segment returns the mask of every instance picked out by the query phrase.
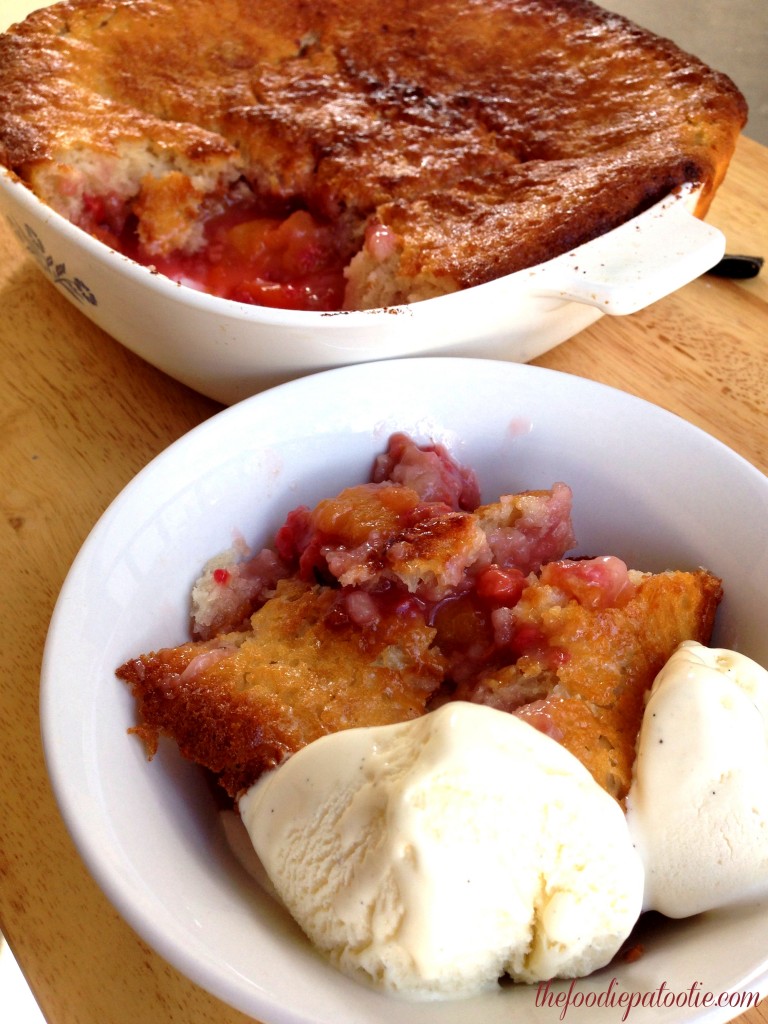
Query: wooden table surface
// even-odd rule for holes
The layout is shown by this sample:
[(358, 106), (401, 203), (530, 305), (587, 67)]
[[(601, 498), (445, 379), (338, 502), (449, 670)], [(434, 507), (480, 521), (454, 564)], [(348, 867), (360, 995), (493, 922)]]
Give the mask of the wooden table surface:
[[(85, 870), (58, 815), (45, 770), (38, 725), (39, 670), (48, 621), (65, 574), (87, 533), (111, 500), (153, 456), (220, 408), (140, 361), (84, 318), (36, 267), (5, 224), (0, 224), (0, 389), (3, 585), (0, 590), (3, 654), (0, 685), (0, 924), (50, 1024), (241, 1024), (248, 1019), (196, 987), (152, 952), (117, 915)], [(760, 277), (742, 283), (705, 276), (644, 311), (625, 318), (606, 318), (536, 361), (542, 365), (598, 380), (656, 402), (712, 433), (768, 474), (768, 267)], [(768, 149), (743, 138), (708, 219), (726, 232), (728, 251), (768, 255)], [(768, 1000), (737, 1019), (744, 1024), (768, 1023)]]

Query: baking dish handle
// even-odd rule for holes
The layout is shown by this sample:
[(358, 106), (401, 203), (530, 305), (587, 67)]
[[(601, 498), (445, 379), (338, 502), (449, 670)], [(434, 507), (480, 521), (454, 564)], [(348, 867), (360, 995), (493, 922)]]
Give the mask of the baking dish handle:
[(532, 283), (532, 294), (571, 300), (597, 307), (607, 314), (620, 315), (636, 312), (685, 285), (710, 269), (722, 258), (725, 251), (725, 237), (720, 231), (694, 216), (690, 209), (695, 195), (687, 189), (670, 195), (641, 215), (598, 238), (537, 268), (538, 281)]

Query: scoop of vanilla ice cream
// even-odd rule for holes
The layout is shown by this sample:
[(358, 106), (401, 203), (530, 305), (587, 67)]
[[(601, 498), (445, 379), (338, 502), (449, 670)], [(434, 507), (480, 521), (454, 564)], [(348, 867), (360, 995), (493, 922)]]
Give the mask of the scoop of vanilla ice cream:
[(629, 933), (640, 912), (644, 876), (620, 807), (594, 780), (580, 762), (556, 742), (510, 714), (483, 706), (455, 701), (415, 721), (383, 727), (342, 731), (315, 741), (258, 782), (239, 800), (239, 809), (257, 853), (283, 902), (312, 941), (340, 968), (385, 990), (417, 998), (464, 997), (494, 985), (503, 974), (524, 982), (586, 975), (609, 961)]
[(645, 906), (675, 919), (768, 893), (768, 672), (746, 656), (731, 651), (705, 647), (692, 641), (681, 644), (656, 678), (649, 697), (640, 732), (633, 780), (627, 799), (627, 822), (646, 869)]

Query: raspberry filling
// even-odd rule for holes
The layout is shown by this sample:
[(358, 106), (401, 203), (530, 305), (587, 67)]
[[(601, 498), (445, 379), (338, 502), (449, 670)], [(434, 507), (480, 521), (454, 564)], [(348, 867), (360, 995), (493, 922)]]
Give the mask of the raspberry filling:
[(193, 254), (176, 252), (166, 256), (149, 255), (142, 249), (137, 236), (134, 216), (121, 224), (104, 199), (86, 201), (87, 219), (86, 230), (130, 258), (180, 283), (215, 296), (255, 305), (296, 310), (319, 311), (341, 310), (343, 304), (345, 281), (343, 270), (350, 256), (334, 226), (301, 209), (282, 215), (265, 215), (252, 205), (234, 205), (209, 219), (204, 226), (205, 244)]
[(332, 226), (319, 221), (306, 210), (296, 210), (285, 218), (254, 216), (251, 211), (234, 208), (208, 221), (206, 228), (206, 245), (197, 253), (150, 260), (158, 271), (173, 279), (227, 299), (257, 305), (298, 310), (330, 311), (342, 308), (345, 282), (342, 269), (347, 261), (342, 254)]

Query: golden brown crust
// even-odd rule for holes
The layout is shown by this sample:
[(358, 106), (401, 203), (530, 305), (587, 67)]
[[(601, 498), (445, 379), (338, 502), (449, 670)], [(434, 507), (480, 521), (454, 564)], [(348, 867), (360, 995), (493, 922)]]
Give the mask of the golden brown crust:
[(398, 581), (409, 591), (436, 600), (446, 595), (461, 582), (466, 569), (485, 557), (489, 558), (486, 539), (477, 516), (448, 508), (440, 503), (425, 503), (412, 488), (389, 483), (370, 483), (347, 488), (334, 498), (322, 500), (312, 512), (311, 521), (326, 549), (334, 549), (342, 553), (349, 565), (342, 563), (334, 574), (342, 585), (372, 584), (373, 580), (383, 578)]
[[(350, 727), (380, 725), (409, 720), (425, 713), (449, 671), (451, 646), (491, 642), (486, 617), (470, 621), (464, 636), (455, 621), (449, 630), (430, 628), (416, 608), (393, 604), (390, 614), (377, 617), (375, 628), (361, 628), (340, 615), (339, 591), (291, 579), (278, 583), (277, 595), (252, 616), (251, 630), (144, 655), (121, 666), (117, 675), (131, 685), (141, 723), (135, 728), (153, 754), (160, 735), (173, 737), (183, 755), (212, 770), (233, 797), (261, 774), (321, 735)], [(514, 610), (516, 631), (527, 640), (517, 659), (466, 681), (453, 692), (452, 699), (471, 700), (515, 712), (555, 738), (590, 770), (597, 782), (621, 803), (628, 792), (645, 697), (658, 671), (684, 639), (708, 643), (722, 590), (719, 579), (703, 570), (643, 575), (631, 599), (617, 607), (590, 608), (532, 577)]]
[(722, 591), (720, 580), (703, 570), (692, 572), (668, 572), (642, 577), (632, 598), (621, 606), (591, 609), (574, 600), (565, 600), (555, 587), (537, 581), (527, 588), (514, 610), (515, 628), (527, 632), (531, 646), (513, 664), (487, 674), (480, 685), (471, 683), (458, 696), (497, 706), (506, 706), (509, 692), (525, 694), (520, 704), (536, 701), (522, 714), (551, 733), (587, 767), (601, 786), (621, 801), (628, 791), (645, 699), (655, 676), (682, 640), (691, 639), (708, 644)]
[[(634, 573), (618, 557), (566, 558), (575, 541), (571, 518), (572, 493), (567, 485), (502, 495), (497, 502), (481, 505), (478, 480), (438, 445), (416, 446), (406, 435), (396, 434), (372, 468), (372, 482), (350, 486), (310, 507), (293, 508), (274, 538), (274, 546), (255, 553), (242, 549), (237, 563), (229, 551), (209, 562), (193, 591), (193, 635), (206, 638), (142, 655), (123, 664), (116, 673), (131, 686), (140, 719), (135, 729), (153, 755), (161, 734), (174, 738), (183, 755), (213, 771), (233, 797), (253, 783), (259, 775), (322, 735), (344, 729), (404, 722), (450, 700), (474, 701), (520, 715), (555, 738), (585, 764), (598, 783), (621, 802), (628, 789), (645, 698), (657, 674), (683, 640), (708, 644), (722, 592), (721, 581), (705, 570)], [(249, 622), (243, 625), (244, 597), (252, 601)], [(201, 601), (205, 612), (202, 629), (195, 625)]]
[[(616, 226), (686, 180), (703, 184), (699, 213), (704, 213), (727, 165), (747, 113), (744, 100), (732, 82), (674, 46), (583, 0), (406, 0), (275, 4), (266, 0), (71, 0), (35, 14), (0, 39), (0, 159), (75, 220), (77, 211), (56, 195), (92, 187), (115, 162), (138, 161), (154, 176), (181, 171), (218, 197), (242, 174), (260, 196), (303, 201), (315, 212), (344, 219), (351, 239), (359, 242), (366, 219), (389, 226), (399, 238), (396, 275), (438, 291), (480, 283), (551, 257)], [(141, 191), (139, 172), (119, 184), (131, 199)], [(84, 153), (97, 164), (80, 181)]]
[(290, 580), (279, 583), (276, 596), (254, 614), (249, 632), (227, 634), (212, 642), (192, 642), (127, 661), (117, 672), (129, 684), (137, 703), (140, 723), (136, 730), (153, 754), (160, 735), (172, 735), (183, 755), (215, 772), (232, 797), (251, 784), (262, 772), (321, 735), (355, 726), (382, 725), (409, 720), (423, 714), (428, 700), (442, 680), (444, 665), (439, 653), (430, 648), (434, 633), (413, 609), (410, 615), (394, 614), (380, 619), (375, 629), (363, 631), (333, 617), (338, 591)]

